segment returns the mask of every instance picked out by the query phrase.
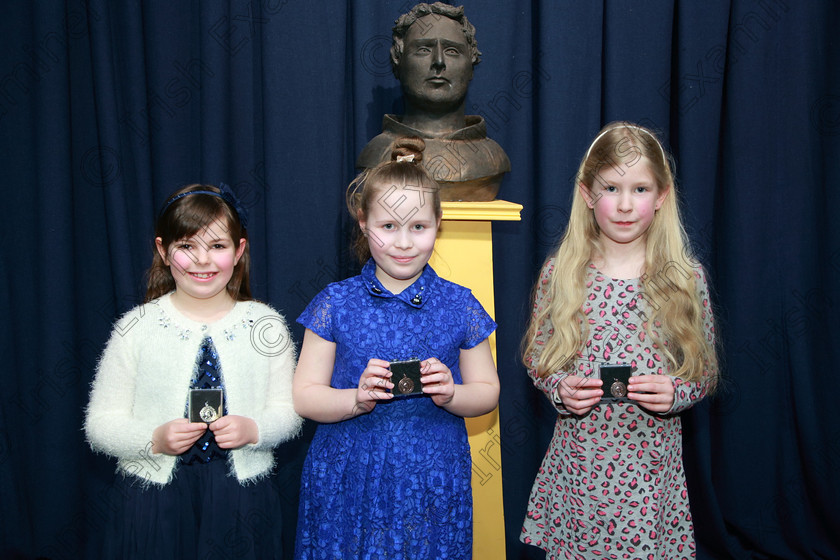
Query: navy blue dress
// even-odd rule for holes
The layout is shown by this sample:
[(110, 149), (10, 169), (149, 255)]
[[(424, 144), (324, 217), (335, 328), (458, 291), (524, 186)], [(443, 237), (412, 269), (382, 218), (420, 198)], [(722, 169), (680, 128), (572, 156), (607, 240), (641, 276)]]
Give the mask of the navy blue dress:
[[(171, 482), (163, 487), (147, 487), (140, 484), (132, 477), (119, 477), (115, 484), (118, 507), (117, 514), (109, 516), (109, 529), (105, 531), (103, 550), (94, 557), (135, 559), (180, 560), (187, 558), (226, 558), (235, 557), (239, 560), (266, 560), (282, 558), (282, 508), (279, 495), (268, 477), (243, 486), (229, 472), (229, 452), (219, 447), (212, 432), (208, 429), (191, 448), (179, 457), (180, 464)], [(224, 388), (222, 369), (212, 338), (206, 337), (201, 342), (191, 388), (201, 389)]]
[[(471, 557), (472, 531), (471, 459), (464, 420), (435, 405), (428, 396), (416, 395), (378, 403), (372, 412), (333, 424), (319, 424), (303, 467), (295, 557), (299, 559), (410, 558), (463, 559)], [(375, 278), (375, 264), (371, 259), (360, 275), (328, 286), (308, 306), (297, 321), (326, 340), (337, 343), (332, 388), (356, 388), (369, 359), (397, 360), (436, 357), (450, 368), (455, 383), (462, 383), (459, 365), (460, 350), (475, 347), (495, 330), (496, 325), (469, 290), (438, 277), (428, 264), (418, 280), (400, 294), (393, 295)]]

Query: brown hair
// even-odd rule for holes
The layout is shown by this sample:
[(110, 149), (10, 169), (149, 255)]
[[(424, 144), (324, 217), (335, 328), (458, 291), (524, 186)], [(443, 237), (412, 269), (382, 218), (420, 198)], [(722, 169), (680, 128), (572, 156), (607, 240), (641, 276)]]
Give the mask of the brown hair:
[[(403, 188), (408, 185), (419, 187), (423, 192), (431, 194), (434, 213), (438, 219), (442, 216), (440, 188), (437, 182), (431, 178), (421, 163), (426, 143), (419, 137), (403, 137), (393, 143), (390, 161), (382, 162), (375, 167), (364, 170), (351, 182), (347, 189), (346, 198), (347, 207), (354, 220), (365, 219), (377, 195), (388, 186)], [(361, 228), (357, 228), (355, 233), (352, 245), (358, 259), (364, 264), (371, 256), (368, 240)]]
[[(221, 197), (220, 189), (212, 185), (192, 184), (178, 190), (169, 196), (155, 224), (155, 238), (160, 237), (167, 253), (172, 243), (191, 237), (215, 223), (224, 231), (229, 233), (236, 250), (238, 251), (241, 239), (247, 239), (247, 233), (235, 208)], [(170, 269), (155, 247), (152, 264), (147, 273), (148, 281), (145, 301), (148, 302), (174, 290), (176, 285)], [(251, 300), (249, 276), (250, 265), (249, 244), (246, 244), (243, 254), (234, 268), (233, 274), (227, 286), (227, 291), (234, 300), (241, 301)]]

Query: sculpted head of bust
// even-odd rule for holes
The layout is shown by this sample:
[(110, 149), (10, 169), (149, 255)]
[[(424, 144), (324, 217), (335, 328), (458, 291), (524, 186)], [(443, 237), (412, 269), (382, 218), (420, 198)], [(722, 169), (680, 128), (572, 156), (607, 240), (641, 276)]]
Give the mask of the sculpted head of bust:
[(464, 105), (474, 66), (480, 62), (480, 56), (475, 37), (475, 29), (466, 18), (462, 7), (455, 7), (437, 2), (433, 4), (420, 3), (398, 19), (393, 30), (391, 53), (392, 70), (401, 83), (406, 107), (404, 119), (404, 124), (432, 132), (440, 132), (456, 130), (464, 127)]
[(425, 143), (423, 166), (441, 188), (441, 201), (489, 201), (495, 198), (504, 174), (510, 170), (510, 162), (502, 147), (488, 137), (485, 120), (481, 115), (465, 115), (466, 97), (475, 66), (482, 60), (475, 36), (475, 29), (465, 16), (463, 8), (437, 2), (418, 4), (397, 19), (393, 28), (390, 56), (394, 75), (401, 82), (405, 110), (402, 115), (388, 114), (384, 115), (382, 132), (365, 145), (356, 162), (358, 168), (372, 168), (390, 157), (392, 144), (402, 137), (420, 137)]

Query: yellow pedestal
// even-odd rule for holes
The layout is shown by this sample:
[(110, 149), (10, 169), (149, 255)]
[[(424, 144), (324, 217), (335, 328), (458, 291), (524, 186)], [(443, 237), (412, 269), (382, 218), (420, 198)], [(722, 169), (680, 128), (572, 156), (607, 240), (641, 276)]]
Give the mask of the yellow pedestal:
[[(490, 315), (495, 318), (491, 221), (519, 221), (522, 205), (496, 200), (489, 202), (443, 202), (443, 220), (430, 263), (439, 276), (469, 288)], [(473, 466), (472, 481), (474, 508), (473, 558), (483, 560), (505, 559), (505, 546), (501, 470), (501, 443), (497, 409), (481, 417), (466, 419)], [(495, 332), (490, 338), (491, 352), (496, 360)]]

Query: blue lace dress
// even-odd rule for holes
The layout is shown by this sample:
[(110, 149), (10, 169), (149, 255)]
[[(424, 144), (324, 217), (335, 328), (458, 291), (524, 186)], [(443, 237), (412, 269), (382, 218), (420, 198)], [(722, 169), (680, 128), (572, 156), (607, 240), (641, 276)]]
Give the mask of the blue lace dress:
[[(335, 423), (319, 425), (303, 466), (295, 558), (302, 559), (463, 559), (471, 557), (472, 531), (471, 460), (464, 419), (436, 406), (428, 396), (416, 395), (379, 403), (371, 413)], [(439, 278), (428, 264), (416, 282), (399, 294), (393, 295), (376, 279), (374, 261), (367, 262), (360, 275), (328, 286), (308, 306), (297, 321), (324, 339), (337, 343), (332, 387), (355, 388), (369, 359), (397, 360), (436, 357), (450, 367), (455, 383), (462, 383), (459, 367), (459, 350), (473, 348), (490, 335), (497, 326), (468, 289)]]

